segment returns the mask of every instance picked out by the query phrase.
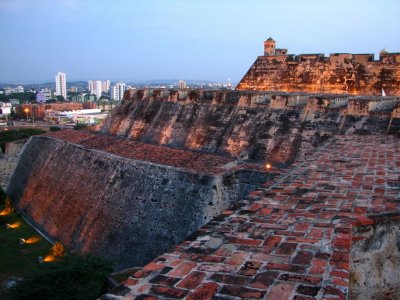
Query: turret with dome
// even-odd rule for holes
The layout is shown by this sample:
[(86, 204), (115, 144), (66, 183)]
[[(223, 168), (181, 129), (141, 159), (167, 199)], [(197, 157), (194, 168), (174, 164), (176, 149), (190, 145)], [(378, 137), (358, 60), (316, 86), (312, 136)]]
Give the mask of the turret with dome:
[(276, 41), (271, 37), (270, 37), (265, 41), (264, 42), (264, 56), (284, 55), (287, 55), (287, 49), (280, 49), (276, 48)]

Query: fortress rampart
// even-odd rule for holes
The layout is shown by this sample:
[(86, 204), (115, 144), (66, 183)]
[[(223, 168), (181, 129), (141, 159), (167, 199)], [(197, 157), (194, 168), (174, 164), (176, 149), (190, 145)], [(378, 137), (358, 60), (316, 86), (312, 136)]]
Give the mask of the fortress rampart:
[(174, 246), (202, 225), (218, 215), (225, 209), (266, 181), (269, 175), (256, 167), (250, 168), (233, 164), (229, 165), (230, 159), (208, 154), (200, 155), (190, 152), (149, 145), (138, 145), (122, 141), (111, 137), (97, 136), (93, 134), (72, 131), (54, 133), (43, 136), (32, 137), (26, 146), (7, 191), (16, 201), (17, 207), (30, 221), (53, 238), (62, 242), (73, 252), (84, 253), (89, 252), (110, 259), (116, 269), (126, 268), (137, 265), (142, 265)]
[[(281, 296), (282, 290), (293, 299), (310, 296), (343, 297), (369, 281), (357, 270), (372, 269), (393, 248), (397, 259), (396, 238), (391, 232), (396, 228), (398, 205), (393, 195), (398, 192), (398, 135), (400, 127), (399, 97), (359, 96), (343, 94), (148, 89), (127, 91), (123, 100), (111, 113), (96, 133), (65, 130), (31, 138), (26, 145), (7, 188), (19, 210), (35, 224), (55, 239), (60, 240), (71, 250), (80, 253), (91, 252), (111, 259), (117, 269), (135, 266), (145, 267), (126, 282), (122, 290), (127, 299), (141, 295), (190, 299), (203, 294), (248, 298), (256, 298)], [(389, 282), (395, 290), (381, 290), (392, 295), (397, 295), (396, 272), (374, 272), (377, 280)], [(387, 235), (391, 242), (377, 249), (370, 246), (382, 233), (383, 219), (390, 230)], [(371, 217), (387, 212), (393, 214), (377, 220)], [(357, 257), (357, 250), (361, 248), (366, 249), (363, 255)], [(377, 229), (357, 228), (376, 224)], [(265, 170), (266, 163), (272, 164), (272, 169)], [(350, 272), (355, 276), (349, 284)], [(388, 270), (398, 270), (396, 264)]]
[(346, 94), (361, 95), (382, 95), (382, 89), (387, 95), (400, 96), (400, 53), (389, 53), (385, 50), (381, 50), (379, 60), (374, 60), (374, 54), (363, 54), (337, 53), (331, 54), (327, 57), (322, 54), (303, 54), (299, 55), (287, 54), (287, 49), (275, 49), (275, 40), (266, 41), (264, 56), (259, 56), (237, 86), (236, 90), (271, 91)]

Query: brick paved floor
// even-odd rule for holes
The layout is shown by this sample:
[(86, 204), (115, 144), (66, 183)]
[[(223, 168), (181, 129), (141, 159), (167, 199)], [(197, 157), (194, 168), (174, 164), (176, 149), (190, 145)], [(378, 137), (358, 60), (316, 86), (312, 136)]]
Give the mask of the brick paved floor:
[(80, 130), (64, 130), (60, 131), (47, 133), (44, 135), (63, 140), (69, 142), (78, 144), (88, 148), (103, 151), (124, 157), (146, 161), (159, 164), (167, 165), (189, 171), (203, 174), (214, 175), (227, 171), (222, 167), (235, 159), (208, 153), (202, 153), (188, 150), (171, 148), (163, 146), (141, 143), (108, 135), (95, 134), (88, 131)]
[(352, 240), (352, 226), (372, 224), (388, 218), (399, 221), (400, 165), (400, 139), (390, 136), (336, 136), (311, 156), (295, 163), (287, 173), (278, 178), (267, 187), (257, 190), (215, 219), (200, 229), (170, 252), (158, 257), (125, 282), (124, 299), (184, 298), (189, 299), (233, 299), (240, 298), (295, 299), (344, 299), (348, 293), (349, 257)]

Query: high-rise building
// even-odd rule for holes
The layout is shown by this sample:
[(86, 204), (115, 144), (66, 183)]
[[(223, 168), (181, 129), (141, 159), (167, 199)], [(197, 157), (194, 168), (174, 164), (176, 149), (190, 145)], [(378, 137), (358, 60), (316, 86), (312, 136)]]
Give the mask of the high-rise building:
[(179, 80), (179, 89), (186, 89), (187, 87), (187, 85), (185, 81), (183, 80)]
[(94, 82), (91, 80), (89, 80), (88, 83), (88, 90), (91, 94), (93, 90), (94, 92)]
[(110, 88), (110, 80), (105, 80), (107, 81), (103, 81), (102, 84), (102, 90), (105, 92), (109, 92)]
[(88, 82), (88, 89), (91, 94), (96, 94), (98, 100), (101, 96), (103, 91), (104, 92), (109, 92), (110, 88), (110, 80), (103, 81), (94, 80), (96, 81), (90, 80)]
[(121, 82), (114, 85), (110, 88), (110, 99), (113, 100), (118, 100), (118, 101), (123, 99), (124, 93), (127, 88), (127, 86), (125, 83), (121, 83)]
[(56, 91), (55, 95), (59, 95), (63, 96), (65, 100), (67, 99), (66, 84), (66, 74), (59, 71), (55, 77), (56, 87)]
[(102, 97), (102, 82), (100, 81), (95, 81), (95, 85), (94, 89), (95, 87), (94, 94), (96, 95), (97, 99), (97, 100), (100, 99), (101, 95)]

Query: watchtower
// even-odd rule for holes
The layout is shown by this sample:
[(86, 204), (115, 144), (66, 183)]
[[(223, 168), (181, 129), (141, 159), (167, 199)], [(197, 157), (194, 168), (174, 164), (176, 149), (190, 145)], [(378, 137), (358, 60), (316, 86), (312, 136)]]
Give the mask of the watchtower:
[(264, 55), (267, 56), (271, 55), (275, 55), (275, 49), (276, 43), (270, 36), (264, 43)]

